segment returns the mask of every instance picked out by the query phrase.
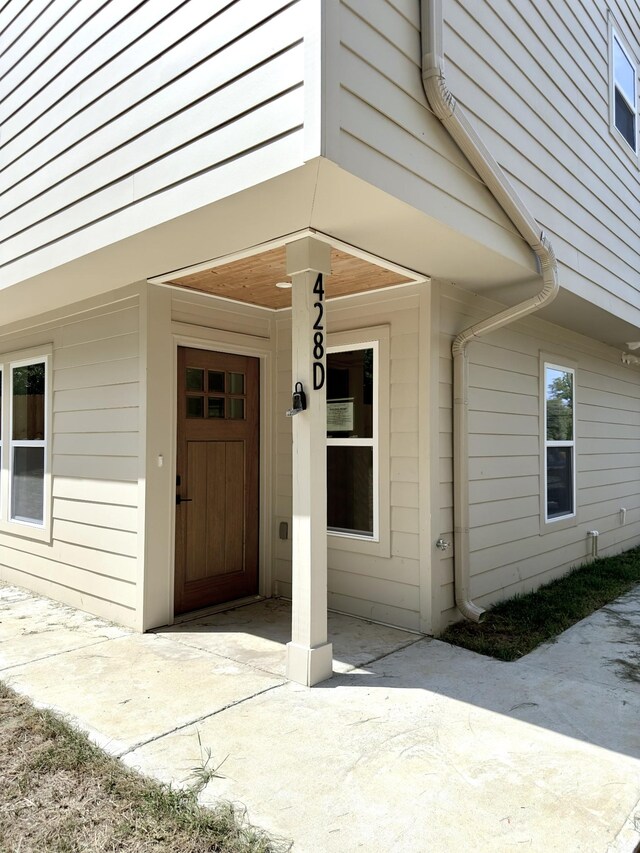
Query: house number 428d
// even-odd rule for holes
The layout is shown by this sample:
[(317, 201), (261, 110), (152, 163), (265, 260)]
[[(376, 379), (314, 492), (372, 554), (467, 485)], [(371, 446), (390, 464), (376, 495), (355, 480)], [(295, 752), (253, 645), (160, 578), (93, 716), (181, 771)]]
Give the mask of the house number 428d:
[(324, 312), (324, 299), (323, 276), (320, 272), (315, 281), (312, 292), (316, 295), (317, 299), (314, 303), (314, 308), (317, 312), (313, 328), (313, 345), (312, 349), (313, 363), (313, 386), (314, 390), (319, 390), (323, 388), (325, 381), (325, 368), (323, 359), (325, 355), (324, 332), (323, 316)]

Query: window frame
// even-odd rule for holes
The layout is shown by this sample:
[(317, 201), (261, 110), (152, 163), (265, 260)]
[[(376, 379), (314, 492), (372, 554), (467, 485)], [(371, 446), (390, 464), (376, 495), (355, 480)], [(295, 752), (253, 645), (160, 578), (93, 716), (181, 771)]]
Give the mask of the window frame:
[[(577, 525), (577, 403), (576, 399), (577, 383), (577, 364), (566, 359), (546, 354), (541, 354), (540, 359), (540, 418), (541, 452), (540, 457), (541, 481), (540, 500), (541, 534)], [(570, 373), (572, 377), (573, 392), (572, 411), (572, 440), (552, 441), (547, 440), (547, 402), (546, 375), (547, 369)], [(551, 447), (569, 447), (571, 451), (571, 467), (572, 509), (570, 513), (549, 517), (548, 512), (548, 498), (547, 494), (548, 480), (547, 449)]]
[(371, 446), (373, 450), (373, 536), (336, 530), (327, 528), (328, 548), (380, 556), (390, 556), (389, 442), (389, 326), (379, 326), (350, 331), (328, 333), (327, 354), (372, 348), (374, 360), (373, 403), (373, 435), (371, 439), (358, 439), (326, 438), (327, 446)]
[[(639, 132), (638, 121), (639, 117), (638, 102), (638, 64), (628, 42), (621, 34), (621, 30), (611, 16), (609, 22), (609, 53), (608, 57), (609, 65), (609, 115), (610, 131), (630, 157), (638, 164), (639, 158)], [(616, 41), (625, 57), (633, 69), (635, 104), (631, 104), (628, 99), (623, 87), (616, 82), (614, 47)], [(619, 91), (625, 102), (633, 112), (634, 124), (634, 146), (632, 146), (619, 128), (616, 123), (615, 109), (616, 91)]]
[[(2, 398), (0, 402), (0, 417), (2, 425), (2, 444), (0, 450), (0, 532), (8, 533), (47, 542), (51, 542), (52, 518), (52, 360), (53, 346), (49, 344), (40, 347), (4, 353), (0, 353), (0, 371), (2, 375)], [(13, 440), (13, 369), (43, 362), (45, 367), (44, 440)], [(44, 447), (43, 502), (43, 520), (42, 524), (12, 518), (14, 456), (13, 451), (16, 446)]]

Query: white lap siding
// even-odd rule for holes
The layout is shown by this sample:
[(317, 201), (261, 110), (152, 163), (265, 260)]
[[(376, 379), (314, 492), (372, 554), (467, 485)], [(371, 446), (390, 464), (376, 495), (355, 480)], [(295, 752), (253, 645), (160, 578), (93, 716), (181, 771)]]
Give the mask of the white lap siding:
[[(420, 309), (416, 289), (366, 295), (327, 303), (327, 326), (328, 334), (387, 325), (389, 330), (389, 412), (380, 412), (389, 422), (389, 456), (380, 458), (380, 465), (388, 465), (390, 506), (386, 523), (390, 529), (387, 554), (374, 553), (369, 542), (364, 541), (360, 550), (355, 542), (349, 542), (349, 550), (341, 547), (337, 536), (329, 539), (328, 562), (329, 608), (411, 629), (419, 629), (419, 599), (420, 565), (418, 491), (418, 354)], [(282, 520), (291, 525), (291, 422), (284, 414), (291, 404), (291, 321), (288, 312), (276, 321), (278, 362), (276, 411), (274, 417), (277, 447), (276, 468), (277, 484), (275, 512), (276, 527)], [(275, 590), (281, 595), (291, 596), (291, 540), (276, 539), (274, 567)]]
[(130, 296), (100, 307), (74, 306), (57, 319), (38, 318), (39, 323), (21, 331), (0, 329), (0, 350), (7, 352), (53, 342), (53, 380), (52, 543), (32, 541), (28, 537), (0, 534), (0, 578), (129, 626), (134, 626), (136, 605), (139, 442), (139, 317), (138, 296)]
[[(533, 317), (469, 344), (469, 428), (470, 564), (472, 597), (482, 606), (535, 588), (587, 560), (591, 551), (587, 530), (598, 530), (600, 555), (610, 554), (638, 544), (640, 536), (640, 376), (637, 368), (621, 365), (620, 352)], [(564, 360), (576, 366), (576, 525), (570, 526), (546, 524), (541, 531), (540, 491), (545, 489), (540, 470), (545, 436), (540, 434), (540, 352), (562, 365)], [(440, 324), (441, 331), (440, 414), (441, 431), (441, 524), (446, 537), (453, 536), (451, 442), (451, 343), (456, 333), (496, 308), (452, 288), (445, 288)], [(448, 554), (439, 561), (441, 624), (456, 616), (453, 606), (453, 562)], [(621, 508), (627, 509), (625, 523), (621, 524)]]
[(12, 15), (14, 3), (7, 4), (0, 22), (0, 188), (0, 271), (12, 282), (112, 242), (115, 236), (127, 236), (302, 164), (304, 49), (305, 21), (301, 4), (285, 0), (185, 2), (152, 0), (142, 3), (57, 3), (28, 3), (21, 14)]
[(610, 130), (610, 88), (609, 24), (610, 14), (635, 61), (640, 53), (638, 4), (622, 0), (557, 3), (547, 0), (523, 3), (512, 0), (486, 0), (481, 4), (455, 0), (442, 4), (445, 24), (443, 41), (448, 83), (457, 101), (461, 102), (484, 141), (551, 240), (559, 260), (562, 286), (636, 325), (640, 322), (637, 272), (640, 266), (638, 194), (640, 179), (636, 155), (616, 130)]
[(327, 7), (326, 125), (326, 156), (350, 172), (454, 229), (477, 239), (480, 234), (485, 245), (523, 261), (521, 239), (514, 239), (515, 229), (429, 107), (421, 80), (420, 6), (417, 0), (380, 0), (336, 0)]

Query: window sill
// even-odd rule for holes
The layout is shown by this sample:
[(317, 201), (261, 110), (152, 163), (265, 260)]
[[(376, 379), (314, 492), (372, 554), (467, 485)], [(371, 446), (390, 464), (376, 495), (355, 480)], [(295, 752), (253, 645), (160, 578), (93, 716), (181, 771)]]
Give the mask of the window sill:
[(27, 523), (0, 521), (0, 534), (4, 534), (32, 540), (41, 541), (50, 544), (52, 539), (51, 525), (46, 525), (42, 527), (33, 525)]
[(334, 550), (390, 558), (390, 543), (383, 538), (377, 539), (327, 532), (327, 546), (328, 550)]
[(578, 521), (576, 513), (570, 516), (564, 516), (552, 519), (546, 519), (542, 515), (540, 525), (540, 534), (543, 535), (577, 526)]

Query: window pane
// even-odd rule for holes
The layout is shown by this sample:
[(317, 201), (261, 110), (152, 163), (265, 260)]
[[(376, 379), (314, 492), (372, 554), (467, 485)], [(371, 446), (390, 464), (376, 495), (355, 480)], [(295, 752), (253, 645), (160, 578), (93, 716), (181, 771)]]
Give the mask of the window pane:
[(187, 397), (187, 418), (204, 418), (204, 397)]
[(373, 348), (331, 353), (327, 353), (327, 437), (346, 438), (352, 437), (369, 438), (373, 437)]
[(573, 373), (548, 367), (545, 370), (546, 406), (546, 436), (548, 441), (573, 441)]
[(240, 373), (228, 373), (228, 384), (227, 393), (234, 394), (244, 394), (244, 374)]
[(635, 152), (636, 145), (635, 116), (622, 96), (619, 90), (616, 87), (615, 94), (615, 124), (617, 128)]
[(208, 418), (225, 418), (225, 401), (223, 397), (208, 397)]
[(347, 532), (373, 537), (373, 449), (369, 447), (352, 447), (330, 446), (327, 449), (327, 520), (328, 528), (335, 531)]
[(12, 518), (17, 520), (43, 524), (44, 485), (44, 447), (16, 447), (14, 450), (12, 492)]
[(245, 401), (241, 398), (228, 398), (228, 419), (244, 419), (244, 409)]
[(613, 55), (614, 61), (614, 77), (616, 84), (624, 93), (629, 103), (635, 107), (635, 70), (617, 39), (614, 37)]
[(208, 371), (208, 388), (209, 392), (225, 393), (225, 373), (222, 371)]
[(0, 441), (2, 437), (2, 420), (3, 422), (2, 413), (2, 377), (3, 375), (1, 370), (0, 373)]
[(45, 417), (44, 410), (45, 388), (45, 363), (37, 363), (13, 369), (13, 440), (44, 440), (44, 431)]
[(550, 518), (573, 513), (573, 478), (572, 463), (573, 449), (569, 447), (548, 447), (546, 460), (547, 468), (547, 517)]
[(200, 368), (186, 367), (186, 391), (204, 391), (204, 370)]

